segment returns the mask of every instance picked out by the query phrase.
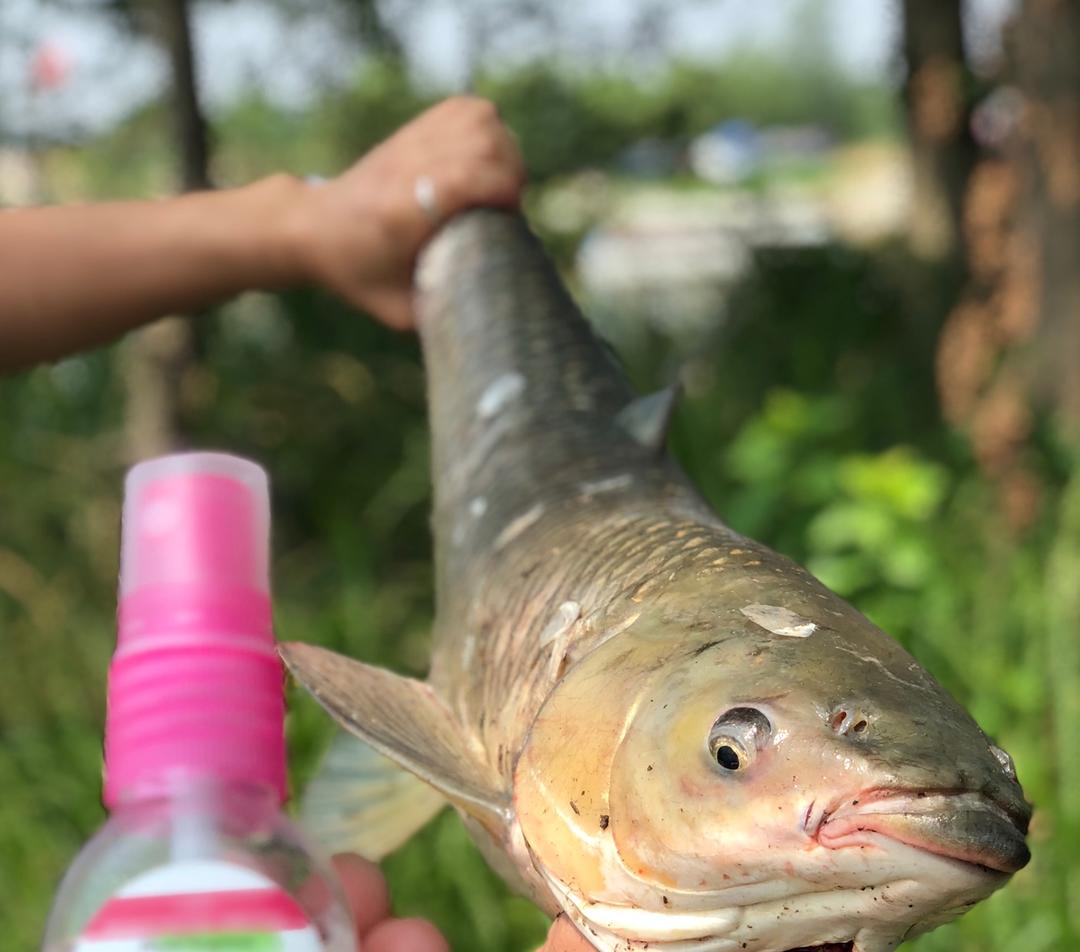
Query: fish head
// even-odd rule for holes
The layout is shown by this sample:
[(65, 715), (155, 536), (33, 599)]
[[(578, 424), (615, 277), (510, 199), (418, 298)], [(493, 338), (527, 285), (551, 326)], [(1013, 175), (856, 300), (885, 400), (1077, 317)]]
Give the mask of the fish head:
[(959, 704), (895, 642), (836, 597), (798, 591), (773, 594), (776, 605), (730, 599), (663, 606), (584, 659), (545, 704), (519, 762), (515, 794), (522, 833), (554, 894), (602, 949), (752, 949), (769, 952), (811, 948), (882, 952), (961, 913), (999, 887), (1029, 859), (1025, 838), (1030, 812), (1007, 754), (996, 748)]

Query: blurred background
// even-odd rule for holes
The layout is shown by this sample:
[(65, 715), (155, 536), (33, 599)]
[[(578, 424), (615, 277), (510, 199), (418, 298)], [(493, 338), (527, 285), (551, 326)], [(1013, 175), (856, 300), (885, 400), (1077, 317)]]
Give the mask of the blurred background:
[[(602, 0), (4, 0), (0, 7), (0, 205), (144, 196), (245, 182), (275, 170), (332, 174), (440, 95), (469, 87), (495, 99), (520, 138), (531, 173), (528, 212), (575, 292), (643, 389), (682, 379), (686, 396), (675, 422), (674, 450), (728, 523), (796, 558), (902, 641), (1014, 756), (1035, 812), (1032, 865), (962, 920), (910, 945), (919, 952), (1080, 949), (1080, 190), (1080, 7), (1069, 0)], [(99, 794), (105, 668), (112, 649), (121, 478), (129, 461), (182, 445), (222, 448), (259, 459), (273, 475), (277, 631), (417, 675), (425, 672), (432, 597), (428, 454), (422, 369), (415, 339), (390, 333), (313, 290), (245, 296), (193, 321), (176, 316), (113, 347), (0, 381), (0, 949), (35, 949), (56, 880), (103, 817)], [(399, 912), (433, 917), (459, 950), (521, 952), (540, 943), (546, 922), (526, 901), (510, 897), (473, 850), (455, 817), (446, 814), (386, 862)], [(331, 735), (329, 720), (295, 690), (289, 724), (297, 790)]]

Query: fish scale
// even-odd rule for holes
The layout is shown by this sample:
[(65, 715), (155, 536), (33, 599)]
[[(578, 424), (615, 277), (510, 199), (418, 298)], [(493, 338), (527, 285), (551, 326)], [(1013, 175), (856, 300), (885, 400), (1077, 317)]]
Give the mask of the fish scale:
[(433, 451), (436, 612), (430, 675), (421, 683), (300, 643), (282, 648), (290, 669), (345, 729), (305, 797), (305, 821), (334, 849), (354, 848), (376, 858), (408, 837), (447, 802), (456, 809), (487, 860), (510, 884), (553, 914), (562, 910), (604, 952), (711, 950), (891, 952), (902, 940), (955, 917), (1002, 885), (1029, 860), (1025, 837), (1030, 813), (1010, 759), (903, 648), (794, 562), (726, 528), (663, 449), (671, 395), (639, 399), (572, 301), (524, 220), (513, 213), (477, 209), (448, 223), (423, 254), (418, 273), (419, 324), (428, 379)]
[[(684, 522), (624, 490), (602, 503), (606, 516), (596, 517), (597, 502), (580, 503), (553, 514), (516, 550), (519, 557), (489, 566), (471, 599), (463, 630), (485, 632), (466, 666), (456, 640), (437, 638), (431, 680), (457, 699), (463, 723), (483, 716), (488, 739), (516, 749), (545, 695), (536, 688), (551, 686), (543, 677), (550, 664), (552, 646), (543, 644), (539, 635), (559, 605), (571, 600), (580, 605), (583, 624), (576, 626), (571, 639), (560, 647), (571, 660), (597, 644), (595, 613), (604, 613), (609, 628), (618, 623), (616, 616), (632, 614), (647, 592), (660, 590), (672, 574), (705, 573), (714, 575), (735, 570), (741, 559), (755, 562), (751, 555), (776, 558), (774, 554), (761, 550), (724, 527)], [(566, 524), (590, 527), (577, 533), (580, 545), (574, 552), (551, 554), (566, 537)], [(509, 686), (516, 686), (521, 705), (507, 704)], [(549, 573), (535, 570), (547, 561), (555, 564)], [(647, 509), (632, 517), (615, 513)], [(498, 619), (494, 629), (488, 619)]]

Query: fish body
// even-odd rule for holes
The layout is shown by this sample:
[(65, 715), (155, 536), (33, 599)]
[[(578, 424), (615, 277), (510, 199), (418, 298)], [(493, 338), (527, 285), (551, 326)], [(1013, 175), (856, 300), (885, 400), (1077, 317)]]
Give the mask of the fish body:
[[(385, 850), (449, 800), (493, 866), (550, 913), (565, 911), (597, 948), (780, 952), (811, 947), (888, 952), (905, 939), (953, 918), (999, 887), (1029, 859), (1025, 836), (1030, 813), (1009, 758), (902, 647), (794, 562), (726, 528), (663, 449), (661, 426), (670, 402), (637, 399), (615, 362), (584, 321), (521, 217), (480, 209), (455, 218), (429, 245), (419, 268), (419, 324), (428, 376), (433, 449), (436, 616), (429, 678), (419, 683), (298, 643), (283, 649), (292, 672), (355, 738), (334, 751), (308, 802), (308, 816), (342, 849), (371, 839), (371, 798), (413, 807), (413, 820), (396, 822), (390, 808), (379, 813)], [(410, 801), (408, 784), (363, 753), (372, 749), (423, 780)]]

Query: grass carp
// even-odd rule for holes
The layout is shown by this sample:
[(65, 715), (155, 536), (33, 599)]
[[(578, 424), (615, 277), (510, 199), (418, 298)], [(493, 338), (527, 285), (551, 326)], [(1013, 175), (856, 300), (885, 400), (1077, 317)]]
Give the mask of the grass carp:
[(599, 950), (786, 952), (813, 948), (881, 952), (958, 915), (998, 888), (1030, 859), (1025, 839), (1030, 813), (1010, 758), (901, 646), (791, 560), (726, 528), (665, 451), (666, 395), (637, 398), (606, 348), (595, 338), (520, 215), (477, 209), (454, 218), (426, 248), (418, 269), (419, 325), (428, 377), (433, 451), (436, 616), (429, 678), (422, 683), (298, 642), (282, 648), (289, 669), (348, 732), (334, 744), (306, 799), (307, 820), (334, 846), (378, 856), (400, 843), (448, 802), (456, 808), (488, 860), (507, 880), (553, 914), (564, 910)]

